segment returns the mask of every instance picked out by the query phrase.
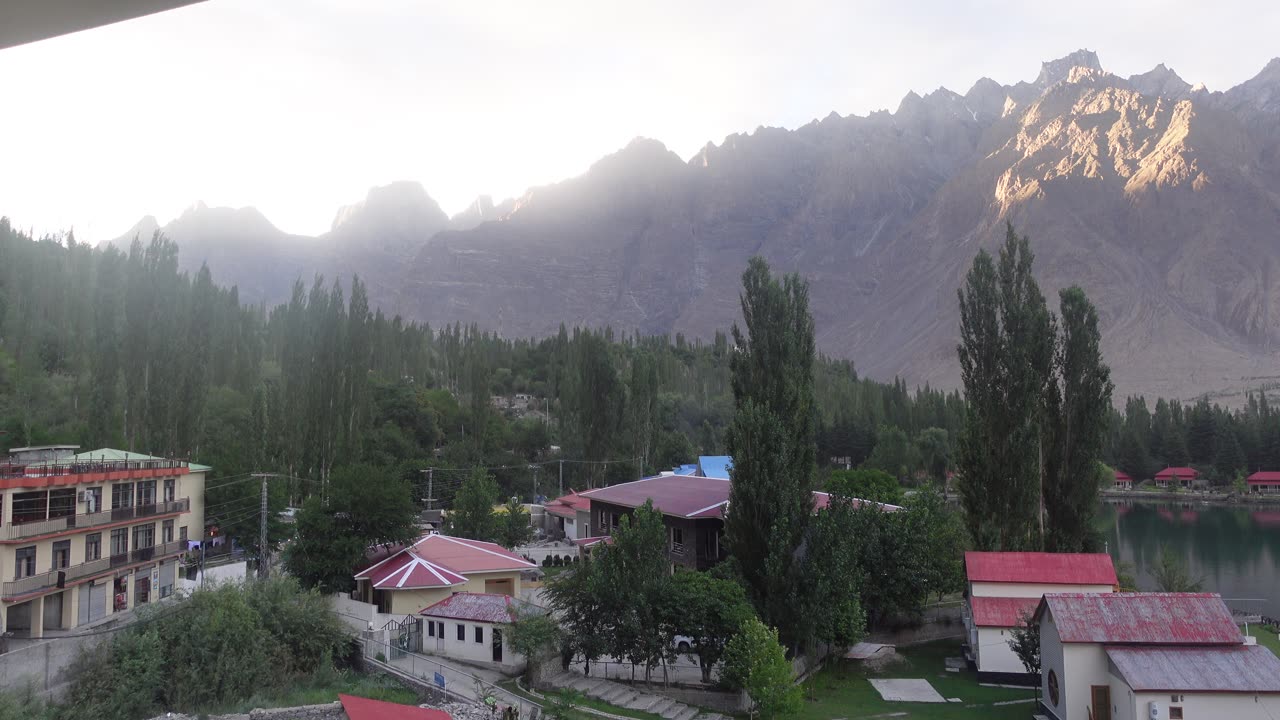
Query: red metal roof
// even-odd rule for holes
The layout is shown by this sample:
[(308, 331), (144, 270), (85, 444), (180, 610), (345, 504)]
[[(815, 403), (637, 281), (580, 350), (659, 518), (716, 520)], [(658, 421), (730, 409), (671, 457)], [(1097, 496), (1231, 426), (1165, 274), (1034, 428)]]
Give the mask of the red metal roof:
[(1114, 478), (1116, 482), (1132, 481), (1132, 477), (1126, 473), (1117, 469), (1114, 473)]
[(1023, 618), (1033, 616), (1041, 598), (1015, 598), (974, 596), (969, 599), (974, 624), (979, 627), (1011, 628), (1021, 624)]
[(1156, 474), (1154, 478), (1167, 480), (1176, 477), (1180, 479), (1194, 479), (1198, 478), (1199, 474), (1195, 469), (1187, 467), (1167, 467)]
[[(730, 480), (689, 475), (664, 475), (582, 492), (580, 496), (599, 501), (631, 508), (639, 507), (648, 499), (652, 500), (655, 508), (667, 515), (686, 518), (721, 518), (729, 501)], [(826, 507), (830, 501), (830, 495), (822, 492), (813, 492), (815, 510)], [(899, 506), (880, 504), (881, 508), (887, 511), (899, 510)], [(854, 499), (855, 504), (860, 505), (866, 501)]]
[(577, 510), (590, 511), (590, 500), (571, 489), (569, 493), (549, 502), (545, 506), (546, 512), (568, 519), (575, 519)]
[(1230, 646), (1188, 647), (1169, 646), (1161, 647), (1107, 647), (1106, 652), (1122, 678), (1134, 691), (1177, 692), (1280, 693), (1280, 661), (1267, 647), (1234, 645)]
[(1247, 481), (1250, 484), (1280, 484), (1280, 471), (1259, 471), (1248, 476)]
[(1219, 595), (1210, 593), (1120, 593), (1098, 594), (1081, 593), (1065, 594), (1046, 594), (1036, 614), (1039, 618), (1046, 608), (1050, 611), (1062, 642), (1085, 643), (1168, 645), (1225, 645), (1242, 644), (1243, 638), (1229, 610)]
[(541, 607), (502, 594), (458, 592), (420, 611), (421, 615), (441, 618), (500, 624), (511, 622), (520, 616), (546, 611)]
[(340, 694), (339, 699), (349, 720), (451, 720), (451, 716), (445, 711), (418, 707), (359, 697), (344, 694)]
[(448, 587), (465, 583), (467, 574), (534, 568), (536, 565), (496, 544), (432, 533), (422, 537), (413, 545), (406, 548), (378, 549), (368, 558), (375, 561), (356, 573), (356, 579), (368, 579), (376, 588), (397, 589)]
[(1072, 585), (1117, 585), (1118, 581), (1111, 556), (1103, 553), (985, 552), (965, 552), (965, 562), (967, 577), (970, 582), (1030, 583)]

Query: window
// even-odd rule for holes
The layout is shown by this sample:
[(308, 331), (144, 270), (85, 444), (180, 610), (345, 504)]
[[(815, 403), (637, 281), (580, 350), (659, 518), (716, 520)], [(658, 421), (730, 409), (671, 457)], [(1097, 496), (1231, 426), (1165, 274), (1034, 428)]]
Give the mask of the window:
[(95, 487), (86, 489), (84, 491), (85, 513), (95, 513), (102, 510), (102, 488)]
[(49, 491), (49, 518), (65, 517), (74, 515), (76, 510), (76, 489), (72, 488)]
[(128, 530), (125, 528), (118, 528), (111, 531), (110, 541), (111, 543), (111, 555), (114, 556), (124, 555), (128, 553)]
[(112, 485), (112, 502), (111, 509), (117, 509), (131, 507), (133, 498), (133, 483), (116, 483)]
[(465, 626), (462, 624), (457, 624), (457, 641), (465, 641)]
[(1169, 716), (1170, 720), (1183, 720), (1184, 717), (1183, 712), (1183, 707), (1179, 706), (1169, 706)]
[(143, 506), (147, 506), (154, 505), (156, 501), (156, 480), (150, 480), (148, 481), (141, 481), (137, 483), (136, 500), (136, 505)]
[(162, 526), (162, 534), (161, 543), (171, 543), (174, 539), (174, 526), (175, 524), (173, 519), (163, 521)]
[(616, 513), (610, 513), (610, 527), (611, 531), (616, 531), (618, 527), (619, 521), (619, 515)]
[(47, 505), (48, 495), (47, 491), (17, 493), (13, 495), (12, 508), (12, 521), (16, 524), (45, 520), (47, 516)]
[(133, 545), (135, 550), (154, 547), (155, 523), (137, 526), (133, 528)]
[(179, 539), (184, 542), (188, 541), (188, 526), (181, 526), (179, 529)]
[(429, 637), (436, 637), (435, 626), (435, 622), (430, 620), (427, 624)]
[(17, 549), (15, 553), (15, 580), (31, 576), (35, 574), (35, 566), (36, 546), (29, 546)]
[(171, 502), (175, 500), (176, 492), (176, 479), (172, 478), (164, 479), (164, 496), (163, 498), (164, 502)]
[(88, 562), (100, 559), (101, 555), (101, 533), (95, 533), (85, 536), (85, 562)]
[(476, 643), (483, 643), (483, 626), (476, 626), (474, 629), (475, 631), (474, 635)]
[(673, 527), (671, 530), (672, 545), (678, 547), (683, 546), (683, 528)]
[(55, 570), (66, 569), (70, 564), (70, 540), (62, 540), (53, 542), (52, 551), (52, 556), (53, 560), (52, 569)]

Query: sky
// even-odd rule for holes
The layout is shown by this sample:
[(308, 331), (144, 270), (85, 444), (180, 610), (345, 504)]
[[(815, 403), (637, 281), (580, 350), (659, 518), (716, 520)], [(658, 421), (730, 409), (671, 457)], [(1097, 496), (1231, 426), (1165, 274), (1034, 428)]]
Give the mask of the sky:
[(144, 214), (166, 223), (199, 200), (210, 206), (255, 206), (287, 233), (318, 234), (327, 231), (338, 208), (361, 200), (372, 186), (415, 179), (452, 215), (484, 193), (498, 200), (579, 174), (638, 135), (657, 139), (684, 158), (731, 134), (766, 126), (797, 127), (835, 111), (843, 115), (895, 109), (904, 94), (946, 87), (963, 94), (982, 75), (1006, 84), (1036, 78), (1040, 63), (1083, 47), (1097, 51), (1104, 68), (1125, 77), (1164, 62), (1188, 81), (1222, 91), (1253, 76), (1280, 51), (1280, 3), (1185, 0), (1018, 2), (963, 0), (860, 2), (845, 0), (620, 2), (453, 0), (208, 0), (202, 4), (0, 51), (0, 214), (36, 234), (72, 230), (80, 240), (95, 242), (123, 235)]

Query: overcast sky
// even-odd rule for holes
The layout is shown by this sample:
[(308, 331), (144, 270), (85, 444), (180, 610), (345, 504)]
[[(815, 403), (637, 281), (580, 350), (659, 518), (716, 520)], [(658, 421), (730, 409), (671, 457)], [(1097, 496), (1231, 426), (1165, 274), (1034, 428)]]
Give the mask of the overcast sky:
[(0, 214), (38, 233), (73, 228), (83, 241), (119, 236), (146, 213), (166, 223), (198, 199), (210, 205), (256, 206), (285, 231), (315, 235), (328, 229), (337, 207), (362, 199), (369, 187), (401, 179), (418, 180), (450, 215), (482, 193), (500, 199), (583, 172), (593, 161), (639, 136), (655, 137), (686, 159), (709, 141), (765, 125), (793, 128), (832, 112), (858, 114), (896, 106), (908, 89), (922, 93), (944, 86), (962, 93), (984, 74), (1004, 83), (1035, 79), (1040, 63), (1084, 46), (1097, 51), (1105, 69), (1126, 76), (1164, 62), (1189, 81), (1220, 91), (1250, 78), (1280, 51), (1280, 3), (1183, 0), (1032, 2), (941, 0), (934, 2), (705, 1), (585, 2), (454, 0), (210, 0), (202, 4), (0, 52)]

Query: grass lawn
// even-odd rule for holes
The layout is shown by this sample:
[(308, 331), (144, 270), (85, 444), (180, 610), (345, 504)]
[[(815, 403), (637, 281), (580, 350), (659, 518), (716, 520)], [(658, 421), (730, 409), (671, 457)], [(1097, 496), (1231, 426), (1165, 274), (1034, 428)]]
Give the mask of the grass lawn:
[[(1035, 698), (1034, 690), (984, 687), (979, 685), (975, 674), (967, 670), (956, 673), (946, 672), (944, 662), (947, 657), (962, 657), (959, 640), (932, 643), (898, 650), (904, 661), (889, 665), (881, 672), (867, 673), (861, 663), (844, 660), (820, 671), (805, 683), (806, 702), (797, 720), (851, 720), (891, 714), (896, 718), (963, 720), (1029, 720), (1035, 707), (1033, 702), (996, 706), (996, 702)], [(926, 679), (943, 698), (961, 698), (961, 703), (885, 702), (867, 678)]]
[(382, 674), (364, 674), (351, 671), (338, 671), (330, 673), (323, 673), (304, 683), (296, 683), (276, 693), (257, 695), (231, 705), (200, 709), (203, 714), (225, 714), (246, 713), (255, 708), (268, 708), (291, 707), (332, 702), (337, 701), (339, 693), (416, 706), (418, 702), (416, 694)]
[[(1280, 655), (1280, 639), (1277, 635), (1277, 628), (1273, 626), (1257, 625), (1249, 625), (1249, 633), (1256, 637), (1259, 645), (1266, 647), (1279, 657)], [(1241, 631), (1245, 630), (1242, 626)]]

